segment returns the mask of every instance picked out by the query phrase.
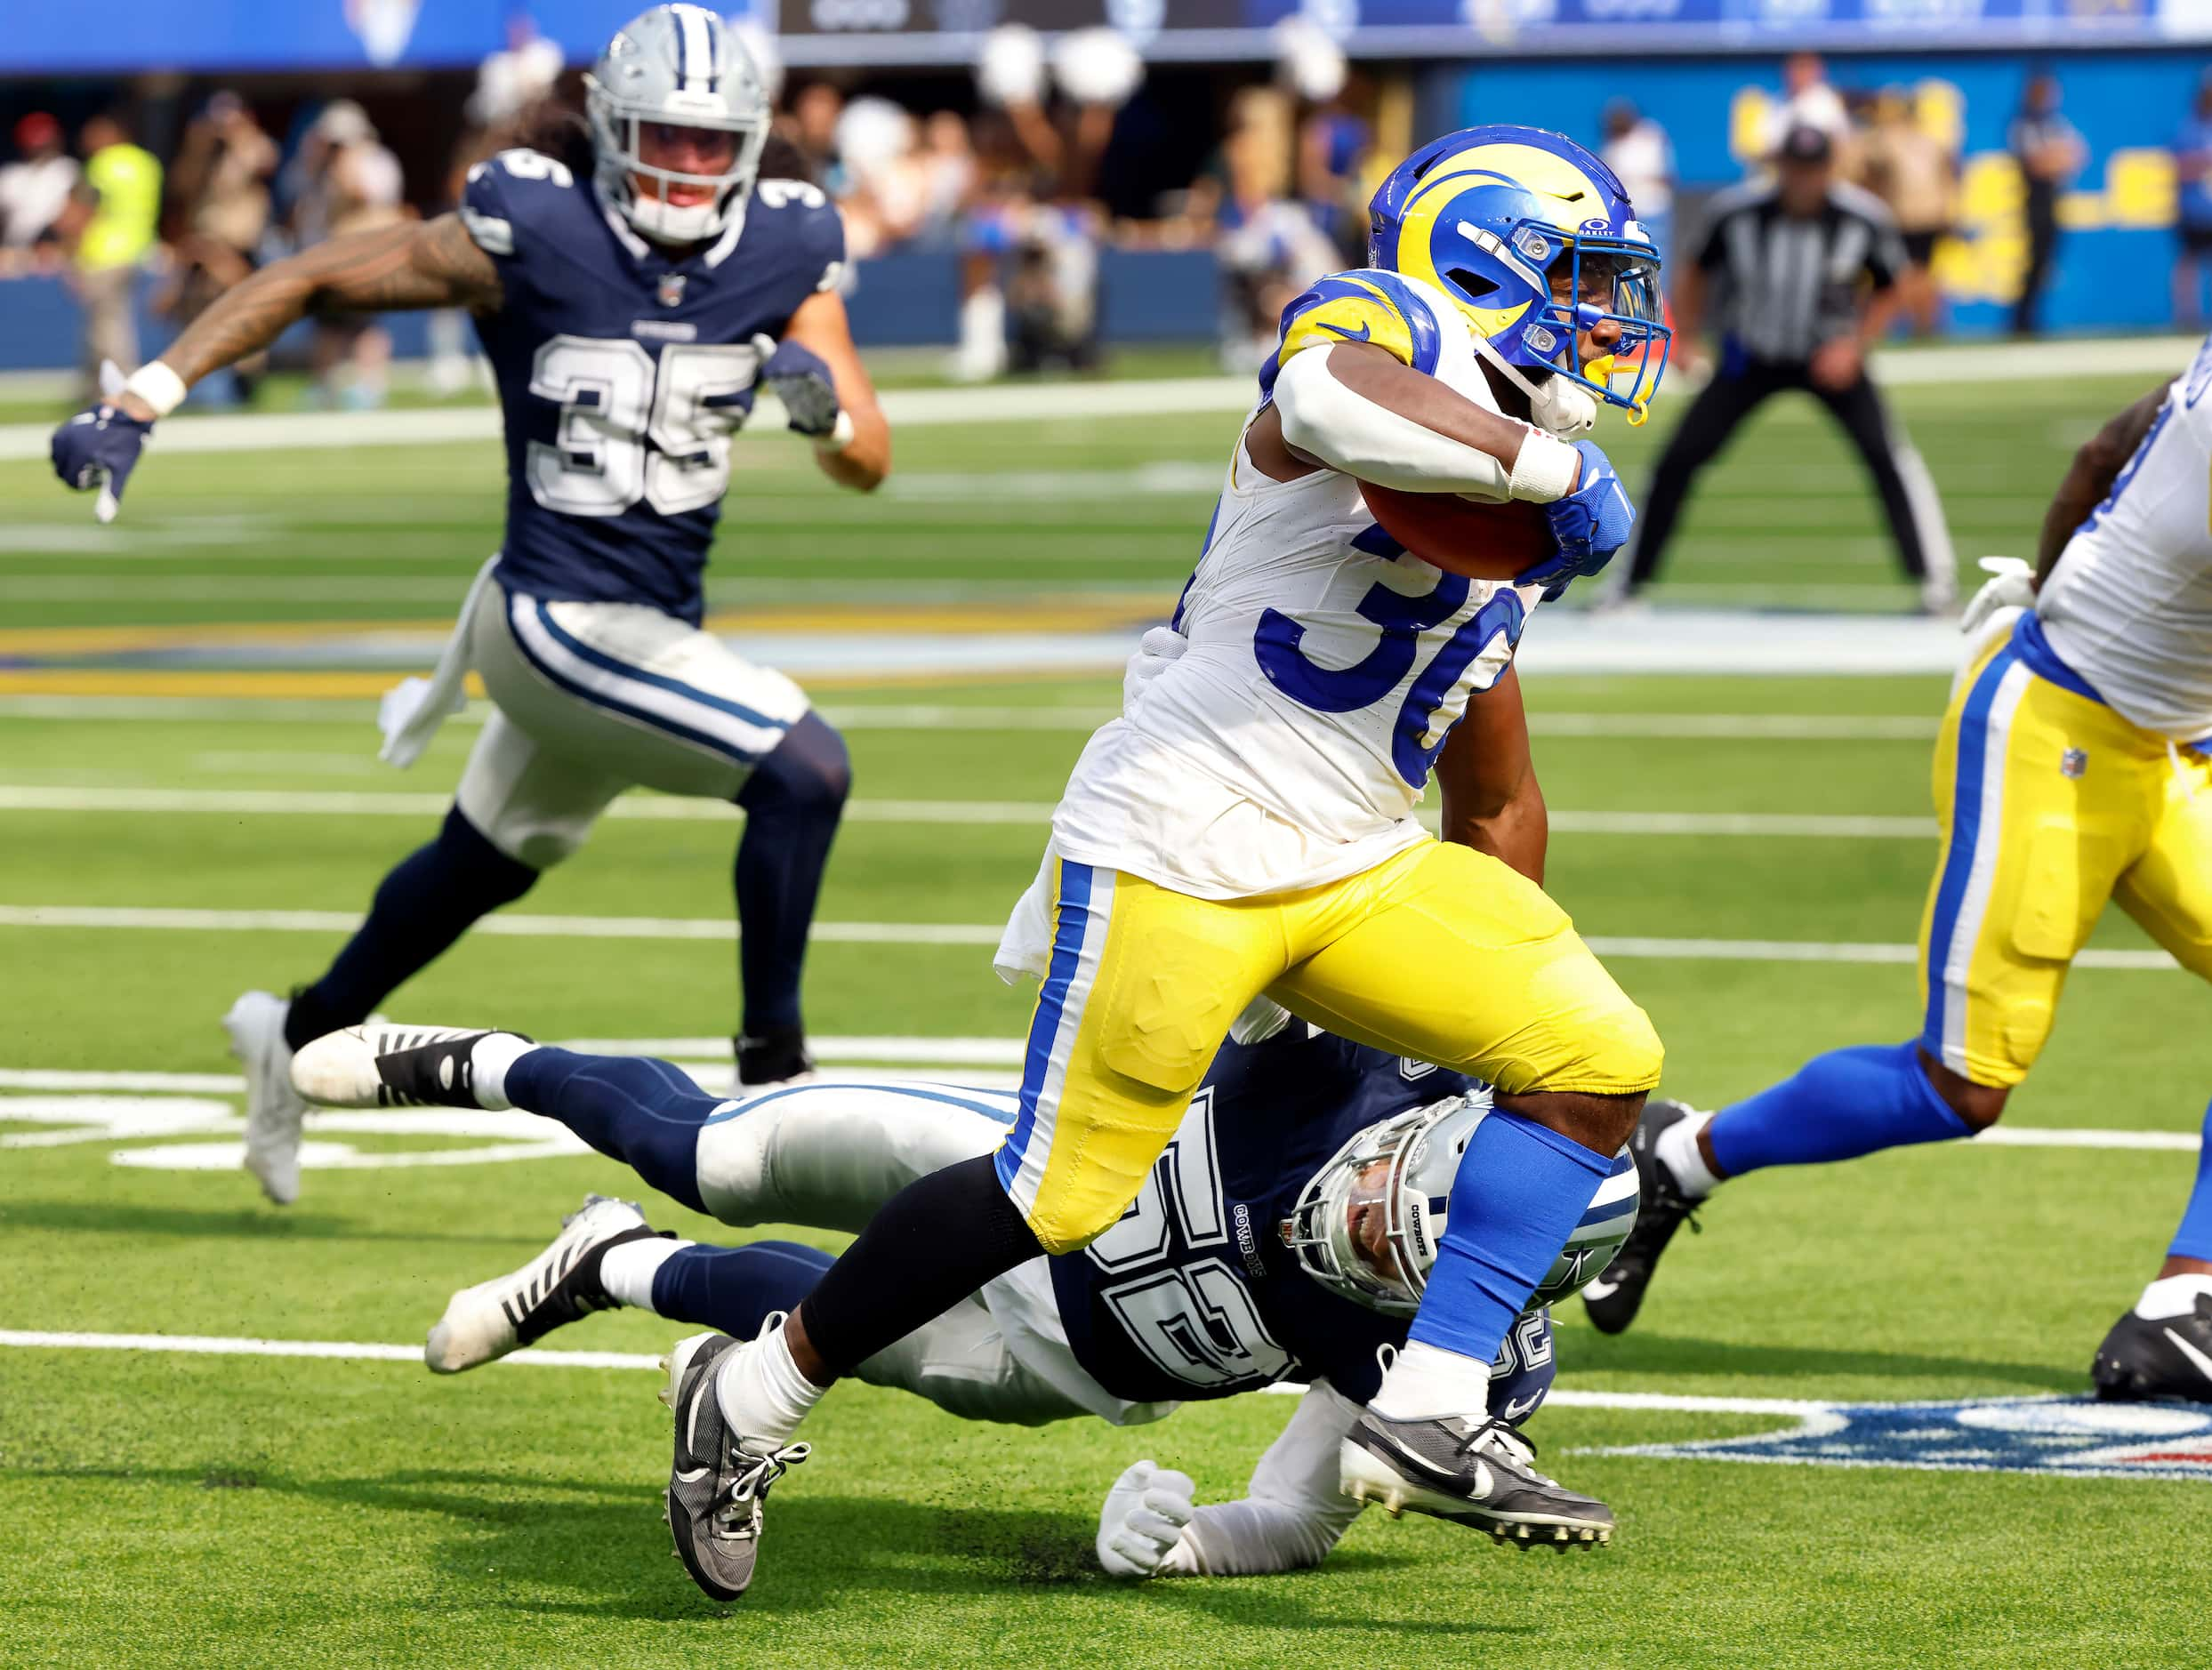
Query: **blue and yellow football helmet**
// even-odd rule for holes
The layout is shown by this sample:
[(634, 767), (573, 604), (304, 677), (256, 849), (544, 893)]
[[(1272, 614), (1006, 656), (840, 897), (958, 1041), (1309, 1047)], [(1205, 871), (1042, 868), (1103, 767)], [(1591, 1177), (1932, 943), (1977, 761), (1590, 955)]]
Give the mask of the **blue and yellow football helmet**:
[[(1659, 278), (1661, 255), (1636, 218), (1621, 181), (1596, 155), (1558, 133), (1531, 127), (1494, 124), (1460, 130), (1418, 149), (1387, 178), (1371, 201), (1370, 266), (1425, 280), (1446, 293), (1508, 364), (1569, 378), (1640, 421), (1663, 374), (1670, 338), (1663, 316)], [(1610, 319), (1621, 333), (1613, 352), (1581, 364), (1577, 336)]]

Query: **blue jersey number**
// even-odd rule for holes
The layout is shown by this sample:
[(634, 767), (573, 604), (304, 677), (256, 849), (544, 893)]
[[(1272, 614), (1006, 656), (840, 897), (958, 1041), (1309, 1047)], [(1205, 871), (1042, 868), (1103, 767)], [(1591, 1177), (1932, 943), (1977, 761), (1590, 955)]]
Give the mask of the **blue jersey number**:
[[(1274, 608), (1264, 612), (1255, 634), (1254, 655), (1269, 682), (1305, 707), (1325, 713), (1357, 711), (1384, 700), (1412, 670), (1421, 633), (1441, 625), (1465, 605), (1471, 584), (1466, 577), (1444, 572), (1428, 594), (1411, 598), (1377, 582), (1363, 597), (1355, 612), (1381, 629), (1375, 645), (1357, 662), (1340, 670), (1320, 665), (1304, 653), (1305, 626)], [(1526, 614), (1516, 592), (1501, 590), (1454, 632), (1412, 684), (1393, 727), (1392, 751), (1395, 767), (1410, 787), (1422, 788), (1444, 739), (1430, 742), (1435, 715), (1451, 698), (1468, 668), (1492, 639), (1502, 633), (1509, 648), (1517, 645)]]

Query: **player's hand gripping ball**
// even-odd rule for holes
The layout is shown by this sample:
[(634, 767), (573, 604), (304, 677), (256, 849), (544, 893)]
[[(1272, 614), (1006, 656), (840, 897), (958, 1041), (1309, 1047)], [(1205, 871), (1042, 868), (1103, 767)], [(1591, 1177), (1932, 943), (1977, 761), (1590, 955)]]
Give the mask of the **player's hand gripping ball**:
[(1553, 557), (1556, 550), (1543, 505), (1520, 501), (1489, 502), (1447, 493), (1418, 493), (1363, 482), (1360, 488), (1371, 514), (1388, 534), (1413, 555), (1444, 570), (1475, 579), (1511, 582), (1527, 569)]
[(1384, 530), (1412, 554), (1438, 567), (1472, 578), (1546, 585), (1548, 600), (1574, 578), (1598, 572), (1626, 541), (1635, 515), (1617, 475), (1601, 449), (1589, 441), (1578, 441), (1582, 463), (1575, 490), (1548, 505), (1522, 501), (1488, 502), (1449, 494), (1420, 494), (1362, 483), (1366, 505)]

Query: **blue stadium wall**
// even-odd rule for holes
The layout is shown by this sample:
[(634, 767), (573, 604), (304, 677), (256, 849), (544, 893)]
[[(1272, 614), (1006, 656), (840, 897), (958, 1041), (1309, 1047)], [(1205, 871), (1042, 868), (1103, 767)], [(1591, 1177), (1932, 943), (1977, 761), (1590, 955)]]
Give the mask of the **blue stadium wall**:
[[(1939, 101), (1953, 105), (1961, 125), (1967, 178), (1961, 235), (1942, 245), (1935, 265), (1959, 332), (1997, 332), (2016, 292), (2024, 248), (2016, 173), (2004, 157), (2007, 128), (2031, 68), (2045, 62), (2060, 78), (2065, 115), (2084, 135), (2089, 163), (2061, 201), (2063, 236), (2044, 318), (2052, 330), (2097, 331), (2156, 327), (2170, 323), (2175, 197), (2169, 146), (2212, 57), (2202, 52), (2128, 52), (2064, 53), (2042, 61), (2021, 55), (1894, 53), (1830, 56), (1828, 75), (1839, 89), (1929, 88)], [(1629, 75), (1606, 74), (1597, 61), (1485, 62), (1435, 72), (1420, 101), (1424, 127), (1491, 122), (1536, 123), (1588, 141), (1608, 99), (1625, 95), (1669, 131), (1689, 199), (1741, 179), (1762, 93), (1781, 87), (1781, 58), (1645, 60)]]
[[(2049, 60), (2063, 81), (2065, 111), (2088, 143), (2089, 164), (2061, 205), (2065, 231), (2045, 314), (2049, 329), (2087, 332), (2155, 328), (2169, 323), (2175, 210), (2169, 142), (2211, 58), (2200, 52), (2128, 51), (2064, 53)], [(1484, 121), (1532, 122), (1591, 140), (1607, 99), (1625, 92), (1672, 135), (1688, 202), (1741, 176), (1762, 99), (1780, 88), (1780, 56), (1644, 58), (1629, 73), (1600, 58), (1493, 61), (1436, 67), (1426, 73), (1418, 106), (1424, 132)], [(1830, 77), (1842, 88), (1920, 87), (1956, 112), (1968, 173), (1961, 234), (1940, 248), (1936, 267), (1960, 333), (1996, 333), (2015, 293), (2023, 245), (2015, 175), (2003, 156), (2005, 131), (2032, 61), (2023, 54), (1888, 53), (1830, 57)], [(1219, 274), (1204, 252), (1107, 252), (1101, 263), (1103, 335), (1114, 342), (1198, 341), (1214, 336), (1220, 306)], [(912, 253), (863, 264), (851, 305), (860, 341), (879, 346), (950, 343), (957, 333), (958, 273), (954, 256)], [(74, 360), (76, 307), (58, 280), (0, 281), (0, 371), (63, 367)], [(424, 349), (420, 318), (391, 319), (397, 350), (410, 357)], [(148, 318), (141, 334), (149, 353), (167, 339), (167, 329)]]

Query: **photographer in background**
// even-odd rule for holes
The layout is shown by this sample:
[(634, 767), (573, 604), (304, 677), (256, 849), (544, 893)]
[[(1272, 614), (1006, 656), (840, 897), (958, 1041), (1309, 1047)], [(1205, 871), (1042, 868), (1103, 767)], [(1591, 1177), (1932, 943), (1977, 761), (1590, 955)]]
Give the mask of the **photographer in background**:
[[(180, 328), (197, 317), (215, 298), (252, 273), (272, 214), (269, 181), (278, 164), (278, 148), (238, 94), (226, 91), (214, 93), (200, 116), (190, 122), (169, 176), (171, 200), (180, 210), (184, 229), (176, 245), (172, 272), (155, 304), (155, 310)], [(266, 366), (265, 354), (232, 368), (238, 397), (246, 398)]]

